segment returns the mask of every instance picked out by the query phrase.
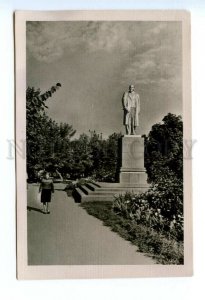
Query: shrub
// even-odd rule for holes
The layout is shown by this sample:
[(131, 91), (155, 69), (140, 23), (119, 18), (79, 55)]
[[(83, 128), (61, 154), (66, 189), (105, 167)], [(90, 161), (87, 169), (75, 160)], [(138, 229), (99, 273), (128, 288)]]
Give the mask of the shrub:
[(173, 238), (177, 240), (183, 240), (183, 186), (182, 181), (174, 177), (164, 177), (160, 177), (157, 182), (151, 186), (147, 192), (140, 194), (135, 195), (131, 193), (127, 193), (123, 196), (121, 195), (115, 198), (113, 204), (113, 208), (114, 212), (134, 221), (139, 224), (142, 224), (159, 232)]
[(94, 181), (105, 182), (115, 182), (116, 180), (116, 170), (112, 171), (114, 170), (112, 169), (107, 170), (102, 168), (98, 170), (93, 172), (92, 178), (96, 180)]
[(65, 190), (70, 190), (74, 188), (75, 186), (75, 184), (71, 181), (67, 181), (67, 186), (66, 184)]
[(67, 194), (69, 196), (71, 196), (73, 191), (75, 187), (75, 184), (71, 181), (67, 181), (67, 184), (64, 190)]

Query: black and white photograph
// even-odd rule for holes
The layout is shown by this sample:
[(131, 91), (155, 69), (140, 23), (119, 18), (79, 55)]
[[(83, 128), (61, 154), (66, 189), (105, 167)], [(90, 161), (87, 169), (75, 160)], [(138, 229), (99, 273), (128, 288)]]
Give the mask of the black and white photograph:
[(17, 166), (17, 273), (19, 278), (37, 278), (41, 279), (62, 278), (165, 276), (190, 276), (192, 272), (191, 170), (190, 146), (191, 136), (190, 43), (189, 12), (161, 11), (150, 12), (124, 11), (77, 11), (79, 12), (43, 13), (16, 12), (16, 137), (17, 149), (25, 145), (25, 152), (16, 152)]

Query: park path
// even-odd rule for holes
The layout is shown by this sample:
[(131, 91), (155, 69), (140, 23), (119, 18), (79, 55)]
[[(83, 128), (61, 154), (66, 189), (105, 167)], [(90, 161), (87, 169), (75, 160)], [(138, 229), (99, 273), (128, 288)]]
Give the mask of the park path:
[(41, 214), (42, 205), (37, 199), (38, 185), (28, 185), (28, 265), (99, 265), (127, 265), (132, 264), (141, 265), (156, 264), (151, 258), (147, 257), (141, 253), (136, 252), (137, 247), (132, 245), (113, 232), (107, 227), (103, 225), (102, 221), (88, 214), (85, 210), (63, 191), (63, 184), (56, 184), (54, 196), (51, 205), (51, 214), (47, 215)]

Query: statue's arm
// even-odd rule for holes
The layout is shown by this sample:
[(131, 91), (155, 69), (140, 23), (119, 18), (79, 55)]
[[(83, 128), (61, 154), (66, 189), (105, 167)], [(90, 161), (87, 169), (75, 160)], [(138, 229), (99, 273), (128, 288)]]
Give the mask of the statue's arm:
[(122, 99), (122, 103), (123, 109), (127, 110), (127, 106), (126, 95), (126, 91), (123, 95)]
[(138, 111), (140, 114), (140, 96), (138, 94), (138, 108), (139, 106)]

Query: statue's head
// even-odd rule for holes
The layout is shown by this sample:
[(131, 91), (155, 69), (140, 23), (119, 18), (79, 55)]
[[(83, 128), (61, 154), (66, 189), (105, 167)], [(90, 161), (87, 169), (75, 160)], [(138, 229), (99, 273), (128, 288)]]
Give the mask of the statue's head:
[(130, 85), (129, 86), (129, 92), (131, 92), (135, 90), (135, 86), (132, 84)]

